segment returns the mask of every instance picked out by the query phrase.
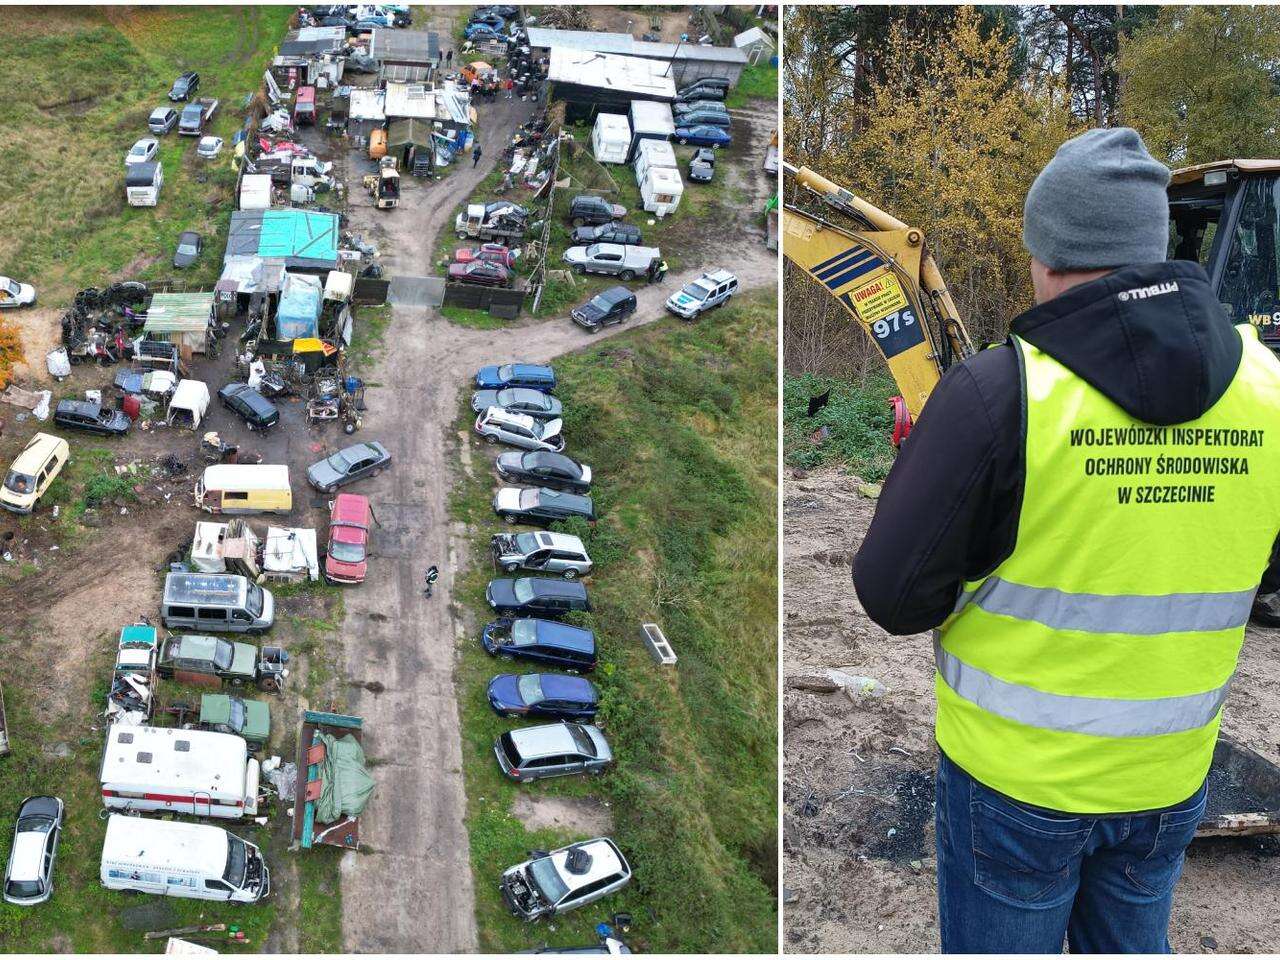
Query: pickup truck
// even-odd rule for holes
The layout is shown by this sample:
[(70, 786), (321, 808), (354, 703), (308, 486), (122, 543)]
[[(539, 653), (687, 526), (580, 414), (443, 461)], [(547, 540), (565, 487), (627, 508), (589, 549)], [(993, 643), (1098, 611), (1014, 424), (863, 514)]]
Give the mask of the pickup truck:
[(661, 256), (659, 248), (608, 243), (598, 243), (588, 246), (574, 246), (564, 250), (563, 259), (577, 273), (596, 273), (615, 276), (624, 281), (629, 281), (646, 273), (652, 262)]
[(198, 136), (202, 135), (205, 124), (213, 117), (219, 105), (219, 100), (215, 98), (199, 98), (198, 100), (188, 103), (181, 112), (179, 124), (179, 134), (189, 136)]

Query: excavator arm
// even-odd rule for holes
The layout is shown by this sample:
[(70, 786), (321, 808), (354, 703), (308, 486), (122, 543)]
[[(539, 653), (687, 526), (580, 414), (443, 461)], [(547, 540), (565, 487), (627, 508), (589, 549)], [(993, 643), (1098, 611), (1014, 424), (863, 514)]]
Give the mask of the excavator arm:
[(895, 444), (905, 437), (937, 382), (952, 363), (974, 351), (942, 276), (926, 248), (923, 232), (902, 222), (813, 171), (783, 163), (784, 172), (825, 207), (853, 225), (838, 224), (791, 204), (783, 205), (783, 254), (815, 280), (867, 333), (884, 358), (902, 394), (895, 398)]

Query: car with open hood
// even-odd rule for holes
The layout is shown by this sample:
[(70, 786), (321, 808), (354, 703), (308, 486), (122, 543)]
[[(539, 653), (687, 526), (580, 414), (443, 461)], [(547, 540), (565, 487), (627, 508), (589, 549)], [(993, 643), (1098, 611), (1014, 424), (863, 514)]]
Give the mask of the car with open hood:
[(495, 566), (511, 574), (522, 569), (559, 575), (569, 580), (588, 575), (593, 568), (593, 563), (580, 538), (571, 534), (549, 531), (495, 534), (491, 537), (490, 546)]
[(474, 430), (490, 444), (502, 443), (528, 450), (561, 451), (565, 445), (561, 420), (537, 420), (521, 414), (510, 413), (500, 408), (492, 407), (482, 412), (475, 420)]
[(631, 868), (615, 843), (610, 838), (597, 838), (576, 843), (550, 852), (535, 851), (531, 858), (504, 871), (500, 885), (503, 900), (514, 915), (527, 921), (558, 915), (602, 899), (626, 886), (632, 879)]
[(599, 710), (599, 692), (593, 683), (579, 676), (542, 673), (503, 674), (492, 677), (486, 692), (491, 707), (498, 716), (581, 720), (593, 720)]
[(711, 148), (701, 147), (694, 152), (689, 165), (689, 179), (694, 182), (711, 182), (714, 176), (715, 166), (715, 153)]

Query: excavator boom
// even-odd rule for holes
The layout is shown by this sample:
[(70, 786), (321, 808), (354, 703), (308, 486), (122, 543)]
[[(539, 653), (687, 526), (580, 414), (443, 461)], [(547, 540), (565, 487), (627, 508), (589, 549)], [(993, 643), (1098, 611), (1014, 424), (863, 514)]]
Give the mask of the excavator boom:
[(911, 420), (918, 416), (934, 386), (951, 363), (972, 353), (972, 346), (940, 272), (925, 247), (924, 234), (813, 171), (783, 163), (785, 172), (826, 207), (852, 222), (852, 227), (834, 223), (791, 204), (783, 205), (783, 254), (821, 285), (867, 333), (884, 357), (900, 390)]

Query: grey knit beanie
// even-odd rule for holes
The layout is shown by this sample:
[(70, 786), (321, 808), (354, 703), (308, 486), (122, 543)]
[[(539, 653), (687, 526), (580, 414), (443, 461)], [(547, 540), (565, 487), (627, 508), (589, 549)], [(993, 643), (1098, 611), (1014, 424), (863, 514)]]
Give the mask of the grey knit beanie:
[(1093, 129), (1062, 144), (1030, 188), (1024, 206), (1023, 241), (1027, 250), (1044, 265), (1057, 270), (1087, 270), (1166, 260), (1169, 221), (1166, 190), (1171, 171), (1149, 154), (1139, 134), (1132, 128)]

